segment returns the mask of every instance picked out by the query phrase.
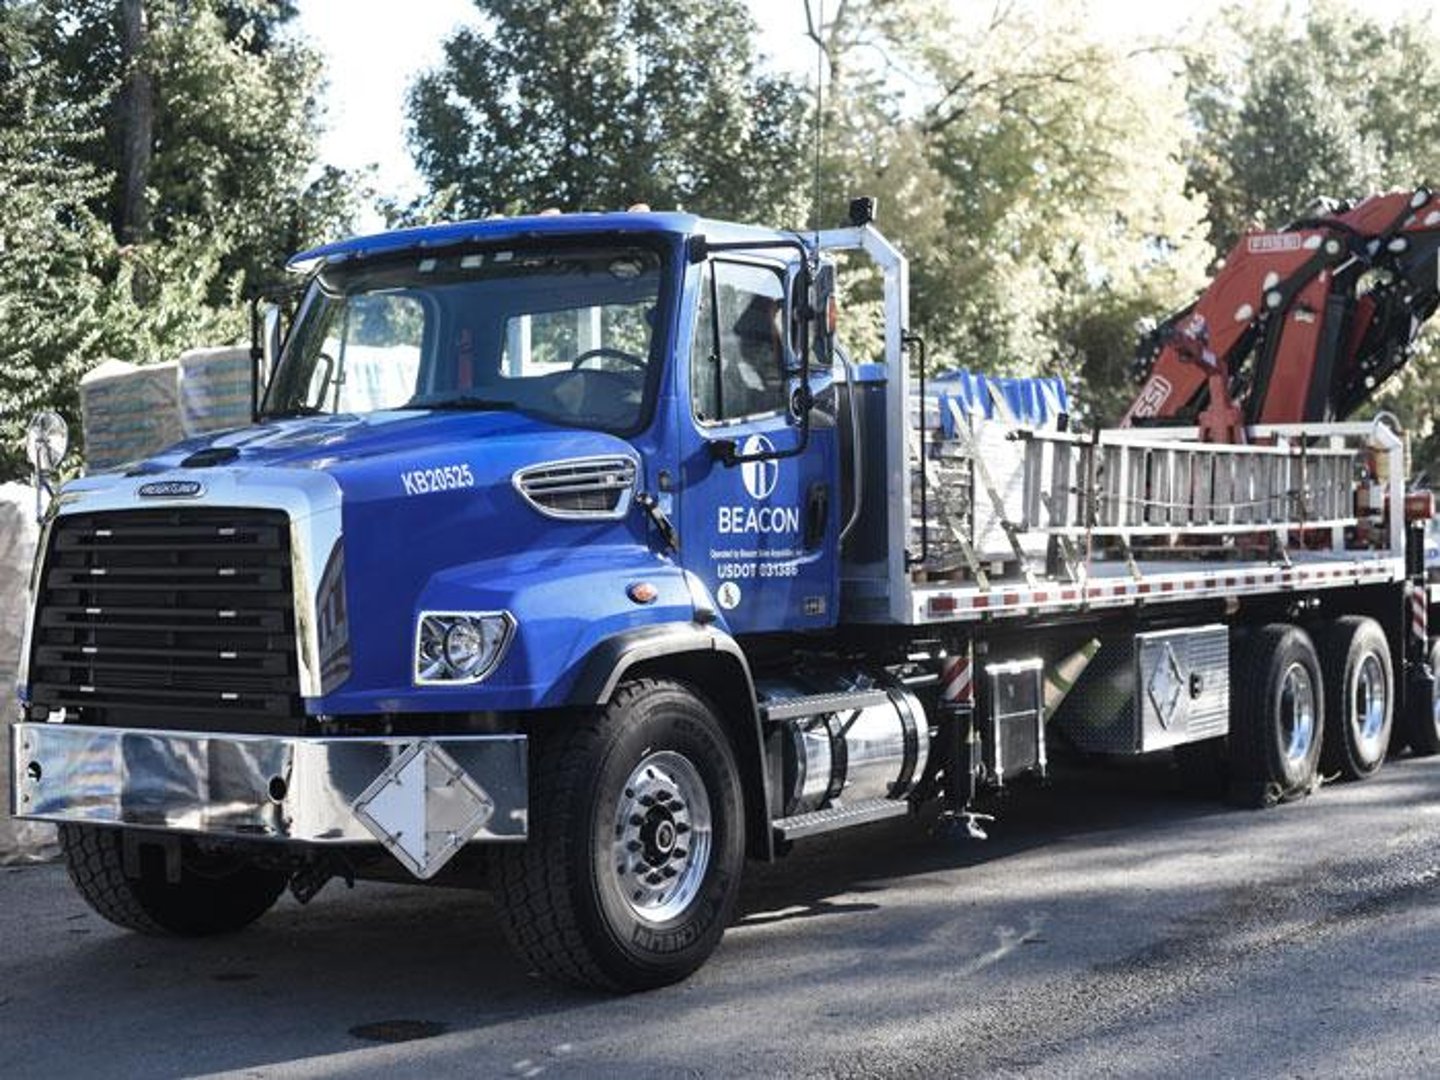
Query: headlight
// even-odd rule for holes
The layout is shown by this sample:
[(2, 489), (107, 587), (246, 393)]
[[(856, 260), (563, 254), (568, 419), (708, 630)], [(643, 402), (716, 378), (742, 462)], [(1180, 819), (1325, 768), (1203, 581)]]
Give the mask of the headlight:
[(419, 618), (416, 637), (414, 678), (417, 684), (441, 684), (460, 685), (478, 683), (488, 676), (498, 664), (510, 642), (515, 626), (513, 617), (507, 612), (423, 612)]

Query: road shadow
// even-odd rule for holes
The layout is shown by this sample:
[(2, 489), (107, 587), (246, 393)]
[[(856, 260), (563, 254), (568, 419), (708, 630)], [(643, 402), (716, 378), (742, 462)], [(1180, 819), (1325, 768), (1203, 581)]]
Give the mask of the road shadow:
[(886, 883), (989, 864), (1030, 851), (1116, 829), (1163, 829), (1178, 823), (1228, 815), (1244, 820), (1249, 814), (1225, 803), (1219, 796), (1198, 795), (1187, 789), (1168, 754), (1129, 759), (1061, 760), (1045, 781), (1021, 778), (1004, 793), (988, 797), (976, 807), (994, 820), (979, 821), (986, 838), (975, 838), (961, 823), (948, 820), (933, 806), (912, 817), (889, 820), (796, 843), (787, 856), (771, 864), (750, 864), (740, 900), (742, 926), (784, 917), (804, 918), (855, 913), (855, 903), (836, 903), (834, 897), (861, 892), (882, 892)]
[[(777, 864), (747, 866), (735, 927), (709, 965), (687, 983), (651, 994), (617, 998), (559, 988), (528, 971), (507, 946), (488, 896), (455, 890), (360, 884), (352, 894), (336, 881), (305, 910), (288, 898), (248, 932), (223, 938), (178, 943), (123, 934), (88, 912), (56, 867), (35, 867), (0, 881), (44, 883), (23, 895), (25, 941), (0, 948), (0, 975), (10, 999), (0, 1004), (0, 1024), (8, 1033), (6, 1074), (49, 1076), (77, 1071), (64, 1017), (83, 1017), (83, 1043), (102, 1050), (107, 1074), (161, 1076), (255, 1070), (334, 1059), (350, 1070), (353, 1053), (377, 1045), (355, 1033), (370, 1024), (379, 1036), (429, 1035), (442, 1044), (492, 1047), (492, 1055), (519, 1041), (544, 1039), (535, 1053), (560, 1054), (581, 1031), (645, 1031), (663, 1048), (664, 1030), (677, 1019), (729, 1008), (751, 1025), (820, 979), (831, 989), (817, 1000), (829, 1024), (861, 1022), (882, 985), (898, 1008), (922, 1009), (937, 985), (955, 987), (1023, 961), (1030, 973), (1063, 978), (1074, 960), (1045, 946), (1050, 933), (1074, 935), (1086, 920), (1138, 901), (1124, 893), (1125, 871), (1165, 852), (1215, 849), (1233, 826), (1296, 820), (1288, 808), (1260, 815), (1185, 795), (1170, 763), (1159, 759), (1086, 767), (1061, 762), (1047, 786), (1018, 786), (1000, 805), (987, 842), (964, 838), (932, 812), (803, 842)], [(1434, 788), (1403, 768), (1377, 786), (1347, 786), (1351, 808), (1375, 798), (1376, 814), (1415, 783), (1417, 795)], [(1046, 864), (1081, 868), (1046, 903), (1031, 900), (1026, 878), (1040, 849), (1054, 849)], [(1176, 882), (1169, 897), (1151, 893), (1144, 903), (1179, 908), (1192, 886)], [(498, 1065), (486, 1057), (485, 1072), (526, 1074), (519, 1053)], [(701, 1023), (705, 1039), (722, 1049), (726, 1030)], [(1153, 833), (1174, 829), (1176, 838), (1158, 846)], [(1015, 859), (1019, 878), (998, 864)]]

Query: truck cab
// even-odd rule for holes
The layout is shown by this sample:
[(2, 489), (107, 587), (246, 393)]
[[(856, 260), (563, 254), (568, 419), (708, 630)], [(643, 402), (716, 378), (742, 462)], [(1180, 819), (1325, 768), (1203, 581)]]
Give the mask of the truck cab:
[[(239, 450), (235, 462), (302, 460), (332, 476), (341, 489), (346, 573), (366, 587), (346, 590), (352, 626), (426, 626), (423, 611), (458, 603), (508, 614), (509, 626), (487, 625), (486, 640), (505, 638), (506, 653), (482, 679), (447, 672), (442, 650), (421, 683), (382, 639), (353, 633), (349, 677), (314, 705), (318, 713), (346, 714), (454, 681), (446, 706), (458, 709), (550, 707), (567, 703), (587, 657), (601, 642), (626, 629), (695, 617), (732, 635), (826, 629), (837, 613), (837, 449), (829, 358), (812, 357), (808, 257), (801, 244), (781, 234), (725, 227), (676, 213), (542, 217), (427, 230), (335, 245), (298, 258), (314, 272), (263, 402), (260, 427), (222, 443)], [(656, 595), (640, 603), (625, 592), (642, 579)], [(560, 577), (568, 603), (554, 595)]]
[[(670, 214), (628, 213), (502, 219), (417, 229), (331, 244), (291, 260), (307, 281), (250, 427), (180, 443), (148, 459), (70, 483), (50, 507), (37, 568), (15, 746), (20, 813), (61, 823), (71, 855), (110, 867), (104, 897), (124, 896), (142, 930), (193, 925), (198, 860), (222, 851), (254, 901), (203, 930), (255, 918), (289, 881), (305, 896), (330, 877), (391, 873), (386, 850), (419, 879), (464, 877), (490, 844), (523, 877), (519, 848), (552, 863), (575, 815), (539, 826), (535, 808), (558, 802), (618, 816), (617, 843), (636, 866), (608, 879), (598, 919), (622, 928), (625, 942), (586, 960), (584, 981), (631, 986), (676, 978), (714, 946), (733, 902), (737, 858), (771, 852), (771, 812), (747, 641), (830, 630), (837, 623), (841, 494), (833, 350), (818, 252), (794, 235)], [(556, 779), (552, 748), (643, 736), (660, 748), (629, 761), (599, 795)]]

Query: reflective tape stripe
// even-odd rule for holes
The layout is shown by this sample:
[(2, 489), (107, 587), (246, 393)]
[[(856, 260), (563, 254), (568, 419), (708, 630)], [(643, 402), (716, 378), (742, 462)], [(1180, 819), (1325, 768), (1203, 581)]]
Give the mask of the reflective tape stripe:
[(947, 658), (942, 665), (941, 674), (941, 694), (944, 701), (954, 704), (973, 704), (974, 695), (971, 658), (966, 655)]

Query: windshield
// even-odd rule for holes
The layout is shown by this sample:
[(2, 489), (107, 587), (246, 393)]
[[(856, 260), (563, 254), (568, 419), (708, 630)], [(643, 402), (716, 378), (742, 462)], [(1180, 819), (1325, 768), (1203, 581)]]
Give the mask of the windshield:
[(625, 433), (638, 427), (645, 416), (657, 348), (654, 331), (662, 277), (663, 255), (648, 246), (613, 245), (498, 247), (442, 253), (421, 253), (375, 265), (325, 267), (313, 280), (266, 397), (266, 416), (369, 412), (405, 408), (517, 410), (565, 424)]

